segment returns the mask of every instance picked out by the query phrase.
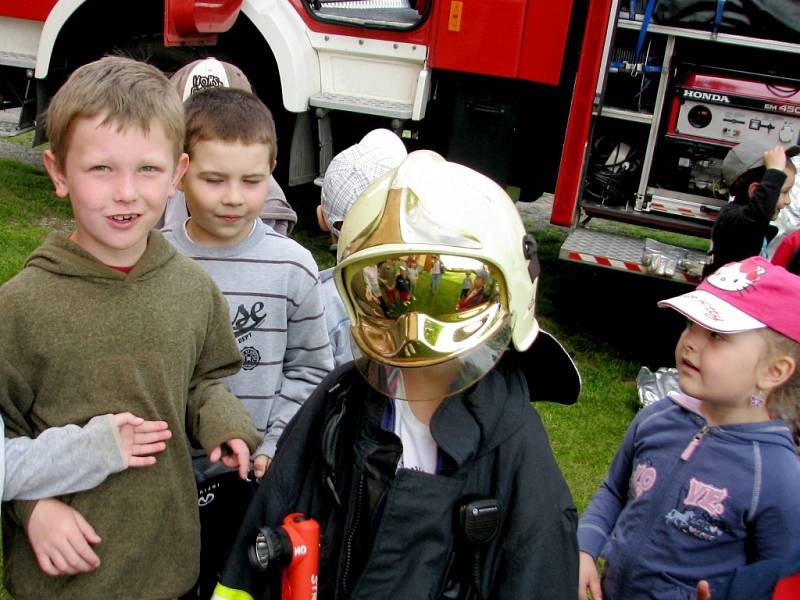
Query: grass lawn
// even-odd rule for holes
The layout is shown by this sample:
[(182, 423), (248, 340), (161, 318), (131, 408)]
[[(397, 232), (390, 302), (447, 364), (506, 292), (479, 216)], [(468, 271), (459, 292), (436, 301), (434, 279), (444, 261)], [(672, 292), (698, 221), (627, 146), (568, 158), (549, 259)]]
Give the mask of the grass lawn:
[[(583, 389), (579, 402), (573, 406), (538, 404), (537, 408), (549, 433), (552, 445), (579, 509), (583, 510), (602, 479), (615, 450), (637, 408), (635, 377), (641, 365), (654, 369), (673, 365), (673, 348), (684, 322), (673, 312), (655, 308), (657, 300), (688, 291), (688, 286), (558, 260), (558, 250), (567, 233), (562, 229), (549, 227), (534, 232), (538, 242), (542, 269), (538, 291), (537, 313), (542, 327), (556, 335), (572, 355), (582, 375)], [(0, 158), (0, 284), (19, 270), (28, 254), (51, 229), (70, 227), (70, 212), (68, 203), (55, 197), (45, 173), (37, 169)], [(299, 224), (293, 236), (312, 251), (323, 269), (333, 264), (328, 237), (317, 230), (315, 222)], [(0, 589), (0, 600), (9, 597)]]

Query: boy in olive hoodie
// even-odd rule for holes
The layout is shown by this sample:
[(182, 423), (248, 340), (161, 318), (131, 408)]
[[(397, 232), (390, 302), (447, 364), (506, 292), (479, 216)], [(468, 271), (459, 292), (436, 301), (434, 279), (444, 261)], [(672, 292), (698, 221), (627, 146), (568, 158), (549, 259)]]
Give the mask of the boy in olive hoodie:
[[(107, 57), (77, 69), (52, 99), (46, 120), (51, 147), (43, 157), (57, 195), (71, 199), (76, 228), (68, 236), (53, 234), (31, 255), (22, 271), (0, 288), (0, 347), (6, 350), (0, 365), (0, 406), (9, 436), (35, 436), (49, 427), (84, 423), (97, 414), (130, 411), (143, 418), (166, 421), (175, 437), (152, 468), (123, 471), (94, 488), (71, 496), (32, 502), (18, 501), (4, 507), (5, 581), (15, 599), (174, 598), (190, 588), (198, 575), (199, 528), (189, 443), (204, 447), (212, 460), (221, 460), (246, 477), (250, 452), (260, 440), (246, 410), (221, 382), (240, 368), (240, 356), (230, 329), (226, 300), (203, 270), (176, 252), (153, 227), (188, 163), (183, 153), (184, 117), (180, 101), (166, 77), (154, 67), (130, 59)], [(77, 518), (82, 515), (100, 538), (90, 537)], [(51, 568), (62, 575), (91, 571), (74, 577), (48, 577)]]

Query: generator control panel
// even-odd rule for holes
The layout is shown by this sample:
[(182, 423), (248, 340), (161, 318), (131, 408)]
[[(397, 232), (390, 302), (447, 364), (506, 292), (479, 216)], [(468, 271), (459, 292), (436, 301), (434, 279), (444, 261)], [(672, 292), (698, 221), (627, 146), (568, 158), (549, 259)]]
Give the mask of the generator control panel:
[(778, 83), (750, 80), (724, 75), (700, 73), (692, 73), (676, 86), (673, 99), (667, 133), (669, 138), (731, 146), (749, 140), (758, 140), (769, 144), (794, 145), (800, 138), (800, 83)]

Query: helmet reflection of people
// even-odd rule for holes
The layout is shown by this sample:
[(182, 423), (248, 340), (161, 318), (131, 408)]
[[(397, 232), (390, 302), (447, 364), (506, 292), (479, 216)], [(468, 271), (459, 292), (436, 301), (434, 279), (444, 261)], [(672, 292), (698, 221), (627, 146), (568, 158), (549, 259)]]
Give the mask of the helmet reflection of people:
[[(350, 318), (356, 349), (356, 366), (377, 390), (399, 399), (423, 400), (395, 385), (398, 373), (407, 388), (412, 374), (424, 377), (429, 390), (423, 396), (435, 393), (431, 381), (444, 378), (447, 382), (446, 395), (460, 391), (482, 378), (496, 363), (511, 342), (519, 352), (529, 348), (539, 332), (534, 314), (537, 268), (534, 239), (527, 235), (514, 203), (498, 185), (475, 171), (447, 161), (433, 152), (420, 151), (410, 154), (402, 164), (373, 183), (354, 204), (341, 228), (335, 279)], [(388, 284), (379, 302), (367, 298), (369, 275), (377, 265), (383, 283), (391, 270), (396, 284), (400, 265), (419, 263), (415, 296), (401, 302), (396, 285), (387, 298)], [(462, 283), (471, 273), (474, 279), (467, 297), (461, 297)]]

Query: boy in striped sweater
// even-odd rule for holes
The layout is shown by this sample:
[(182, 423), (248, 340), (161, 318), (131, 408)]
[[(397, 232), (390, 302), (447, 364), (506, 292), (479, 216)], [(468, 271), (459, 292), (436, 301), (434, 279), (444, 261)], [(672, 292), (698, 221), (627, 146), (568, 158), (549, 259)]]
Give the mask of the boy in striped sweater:
[[(251, 93), (234, 88), (212, 88), (192, 94), (185, 102), (187, 131), (185, 149), (191, 163), (180, 184), (191, 216), (179, 226), (164, 230), (165, 236), (180, 252), (194, 259), (207, 271), (229, 301), (231, 325), (243, 359), (243, 370), (227, 379), (226, 384), (247, 408), (264, 439), (252, 456), (255, 479), (263, 477), (275, 452), (277, 441), (289, 421), (316, 386), (334, 366), (319, 289), (319, 271), (311, 254), (296, 242), (270, 228), (259, 218), (266, 196), (266, 189), (276, 162), (277, 143), (273, 118), (267, 107)], [(201, 575), (213, 578), (227, 555), (228, 537), (234, 535), (249, 498), (247, 489), (223, 494), (239, 507), (220, 504), (222, 486), (239, 487), (237, 480), (202, 457), (194, 461), (200, 489), (212, 489), (217, 507), (200, 506), (205, 560), (211, 560), (201, 566)], [(212, 544), (216, 558), (209, 559), (206, 552)]]

